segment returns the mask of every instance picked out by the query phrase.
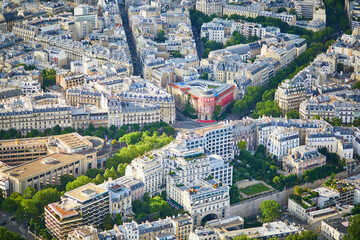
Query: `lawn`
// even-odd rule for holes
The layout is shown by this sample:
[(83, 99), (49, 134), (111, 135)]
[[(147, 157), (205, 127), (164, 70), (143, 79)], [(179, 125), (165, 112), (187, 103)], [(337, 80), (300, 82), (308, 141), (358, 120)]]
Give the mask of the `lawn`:
[(240, 189), (240, 191), (244, 193), (249, 196), (260, 193), (266, 191), (271, 190), (268, 187), (261, 183), (257, 183), (259, 184), (252, 185), (245, 188)]

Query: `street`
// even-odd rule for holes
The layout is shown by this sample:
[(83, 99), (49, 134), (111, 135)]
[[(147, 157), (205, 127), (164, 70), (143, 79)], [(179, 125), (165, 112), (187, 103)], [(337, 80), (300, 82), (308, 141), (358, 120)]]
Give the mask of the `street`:
[(131, 55), (133, 66), (133, 75), (138, 76), (142, 75), (142, 65), (137, 54), (136, 47), (134, 39), (131, 28), (130, 27), (127, 9), (124, 4), (119, 4), (119, 7), (124, 29), (126, 36), (127, 41)]
[(6, 223), (5, 225), (1, 226), (6, 228), (10, 231), (20, 234), (23, 238), (32, 240), (34, 239), (27, 231), (27, 226), (24, 225), (26, 224), (18, 223), (20, 222), (10, 220), (11, 216), (13, 216), (13, 214), (8, 213), (1, 210), (0, 209), (0, 213), (1, 219), (0, 217), (0, 222), (5, 221)]

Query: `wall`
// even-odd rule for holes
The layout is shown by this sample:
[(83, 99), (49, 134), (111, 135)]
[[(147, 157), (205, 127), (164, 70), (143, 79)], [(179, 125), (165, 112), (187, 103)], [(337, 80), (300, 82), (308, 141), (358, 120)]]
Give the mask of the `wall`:
[[(274, 200), (282, 206), (287, 206), (287, 201), (290, 194), (293, 193), (293, 186), (292, 188), (284, 189), (283, 191), (279, 191), (263, 195), (258, 197), (243, 201), (237, 204), (231, 205), (230, 210), (231, 215), (238, 215), (244, 218), (250, 216), (257, 214), (260, 210), (260, 205), (262, 201), (270, 200)], [(311, 189), (319, 187), (326, 181), (331, 177), (329, 177), (322, 179), (317, 180), (312, 183), (307, 183), (299, 186), (304, 187), (311, 188)], [(346, 178), (346, 170), (335, 175), (335, 178), (342, 179)]]

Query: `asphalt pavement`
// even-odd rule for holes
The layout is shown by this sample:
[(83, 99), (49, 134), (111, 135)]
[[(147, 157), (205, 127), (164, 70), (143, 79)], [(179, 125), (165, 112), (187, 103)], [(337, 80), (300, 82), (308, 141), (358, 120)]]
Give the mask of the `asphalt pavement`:
[(27, 231), (27, 226), (24, 224), (17, 221), (14, 221), (10, 219), (13, 215), (14, 214), (10, 214), (1, 210), (0, 211), (0, 222), (4, 221), (7, 223), (4, 225), (0, 227), (4, 227), (9, 231), (11, 231), (20, 234), (21, 236), (27, 240), (34, 240), (34, 239)]

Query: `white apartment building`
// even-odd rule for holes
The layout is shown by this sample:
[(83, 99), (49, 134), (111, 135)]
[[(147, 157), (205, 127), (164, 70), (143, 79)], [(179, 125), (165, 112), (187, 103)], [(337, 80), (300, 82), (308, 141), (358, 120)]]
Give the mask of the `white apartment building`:
[(348, 224), (348, 220), (344, 219), (345, 218), (341, 218), (337, 219), (334, 219), (321, 221), (321, 234), (325, 239), (330, 240), (340, 240), (344, 239), (344, 237), (348, 235), (348, 230), (347, 232)]
[(180, 132), (177, 137), (177, 139), (181, 139), (185, 141), (185, 144), (188, 149), (200, 148), (204, 148), (207, 152), (218, 155), (222, 157), (226, 160), (232, 160), (234, 156), (233, 149), (233, 130), (232, 125), (228, 122), (221, 122), (217, 124), (207, 127), (198, 128), (187, 132)]
[[(187, 211), (191, 214), (193, 221), (194, 226), (200, 226), (203, 222), (217, 218), (221, 218), (228, 217), (229, 215), (230, 200), (229, 195), (229, 187), (213, 179), (205, 180), (199, 179), (189, 184), (184, 184), (180, 181), (177, 181), (172, 184), (167, 184), (167, 196), (170, 202), (183, 207)], [(169, 180), (171, 177), (169, 175)]]
[(218, 240), (219, 238), (217, 233), (211, 228), (198, 227), (193, 231), (191, 232), (189, 236), (189, 240)]
[(253, 4), (255, 3), (246, 6), (226, 4), (223, 10), (223, 14), (230, 16), (233, 14), (236, 14), (242, 16), (256, 18), (259, 14), (259, 12), (265, 10), (265, 4)]
[(121, 184), (120, 181), (109, 179), (109, 181), (103, 183), (98, 186), (107, 190), (109, 194), (109, 208), (110, 212), (114, 217), (116, 214), (120, 214), (125, 217), (127, 213), (131, 213), (132, 205), (132, 198), (131, 189), (128, 188)]
[(296, 17), (295, 15), (291, 15), (286, 13), (277, 13), (266, 11), (260, 11), (258, 15), (261, 16), (276, 18), (282, 20), (284, 22), (288, 23), (290, 25), (295, 25), (296, 23)]
[[(184, 184), (190, 184), (195, 181), (200, 179), (204, 179), (209, 177), (214, 178), (226, 185), (231, 185), (233, 170), (228, 161), (224, 161), (219, 155), (205, 155), (203, 149), (193, 149), (189, 150), (183, 147), (183, 145), (178, 145), (175, 143), (167, 146), (160, 150), (150, 152), (150, 153), (140, 158), (134, 159), (131, 164), (130, 163), (126, 169), (126, 176), (134, 177), (144, 182), (145, 187), (143, 191), (151, 195), (156, 193), (160, 193), (166, 186), (174, 184), (172, 182), (168, 182), (167, 177), (168, 175), (175, 176), (172, 178), (176, 179)], [(191, 159), (196, 159), (195, 161)]]
[(337, 147), (336, 144), (336, 138), (333, 132), (325, 131), (308, 131), (307, 134), (306, 139), (305, 141), (306, 145), (311, 146), (317, 149), (320, 148), (325, 147), (331, 152), (336, 152)]
[(202, 38), (204, 37), (208, 39), (209, 40), (211, 40), (222, 43), (224, 42), (225, 30), (223, 25), (222, 24), (218, 24), (211, 22), (207, 23), (204, 23), (201, 28), (201, 32), (200, 37)]
[(308, 203), (303, 200), (302, 199), (302, 204), (300, 204), (293, 199), (289, 197), (288, 202), (288, 206), (287, 210), (294, 215), (294, 216), (303, 221), (306, 222), (310, 212), (315, 211), (316, 211), (317, 207), (318, 206), (312, 206)]
[(268, 142), (266, 146), (266, 147), (270, 153), (280, 158), (286, 155), (287, 155), (289, 150), (299, 146), (300, 145), (299, 132), (299, 131), (293, 128), (280, 128), (276, 129), (270, 134)]

